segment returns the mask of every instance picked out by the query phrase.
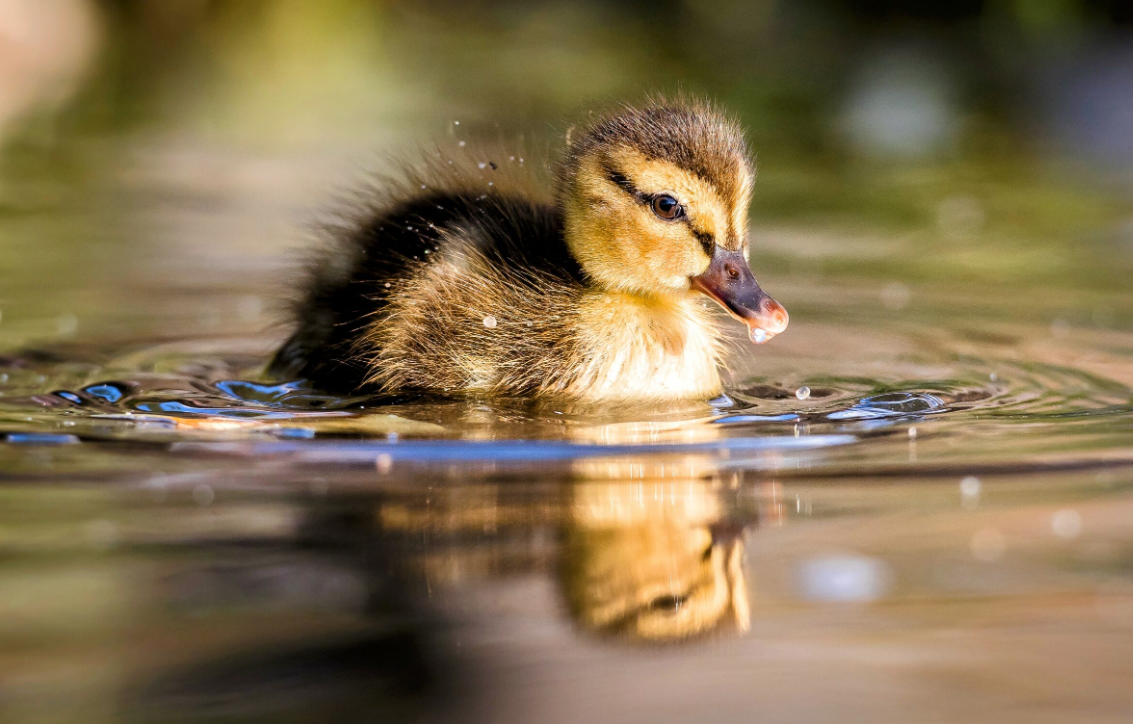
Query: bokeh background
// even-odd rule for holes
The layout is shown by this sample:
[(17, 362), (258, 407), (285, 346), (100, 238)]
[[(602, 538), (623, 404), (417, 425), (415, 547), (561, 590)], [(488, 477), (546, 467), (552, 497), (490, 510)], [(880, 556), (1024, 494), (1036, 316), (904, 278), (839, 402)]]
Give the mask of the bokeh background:
[(797, 319), (842, 297), (815, 295), (833, 274), (840, 289), (860, 283), (877, 312), (1003, 314), (1055, 326), (1114, 327), (1125, 319), (1120, 299), (1133, 263), (1133, 6), (1121, 0), (968, 0), (931, 2), (806, 0), (519, 1), (219, 0), (0, 0), (0, 338), (7, 349), (34, 340), (251, 330), (269, 326), (280, 282), (315, 222), (387, 156), (432, 140), (508, 141), (546, 162), (568, 125), (594, 108), (659, 90), (711, 96), (743, 118), (760, 163), (754, 212), (756, 270)]

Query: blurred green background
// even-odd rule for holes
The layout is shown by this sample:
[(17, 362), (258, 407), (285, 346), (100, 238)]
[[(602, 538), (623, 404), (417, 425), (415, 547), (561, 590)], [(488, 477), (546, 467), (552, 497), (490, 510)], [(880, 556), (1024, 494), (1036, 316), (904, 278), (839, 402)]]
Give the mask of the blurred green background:
[[(820, 0), (502, 1), (224, 0), (0, 0), (0, 347), (10, 348), (33, 339), (263, 328), (272, 318), (271, 290), (307, 237), (306, 226), (385, 157), (431, 140), (511, 141), (547, 160), (566, 127), (592, 108), (658, 91), (695, 93), (713, 98), (742, 117), (759, 158), (760, 176), (753, 212), (757, 273), (799, 290), (868, 285), (883, 310), (905, 311), (909, 299), (937, 299), (936, 311), (994, 302), (1026, 321), (1107, 327), (1127, 325), (1125, 297), (1133, 258), (1133, 5), (1119, 0), (970, 0), (927, 2)], [(798, 293), (791, 313), (829, 307), (829, 300)]]

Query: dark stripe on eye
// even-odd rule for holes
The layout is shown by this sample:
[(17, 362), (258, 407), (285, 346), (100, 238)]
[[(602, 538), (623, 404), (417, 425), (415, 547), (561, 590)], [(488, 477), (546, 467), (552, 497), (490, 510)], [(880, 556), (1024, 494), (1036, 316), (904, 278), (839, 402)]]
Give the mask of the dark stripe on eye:
[(711, 257), (713, 254), (715, 243), (712, 234), (692, 229), (693, 233), (702, 246), (706, 254)]
[(634, 184), (624, 174), (608, 166), (604, 168), (606, 176), (609, 181), (640, 201), (645, 201), (644, 197)]

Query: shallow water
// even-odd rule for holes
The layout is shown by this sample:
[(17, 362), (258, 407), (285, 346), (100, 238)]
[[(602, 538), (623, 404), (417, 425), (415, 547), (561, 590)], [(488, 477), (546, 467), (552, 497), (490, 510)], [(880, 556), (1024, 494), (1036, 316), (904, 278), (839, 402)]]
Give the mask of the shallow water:
[[(165, 291), (151, 309), (137, 288), (117, 293), (138, 306), (126, 335), (79, 334), (72, 342), (25, 342), (9, 350), (0, 370), (0, 552), (0, 705), (9, 721), (601, 721), (773, 720), (778, 721), (1127, 721), (1133, 706), (1133, 446), (1133, 335), (1120, 327), (1042, 322), (1013, 310), (1008, 297), (973, 300), (938, 284), (898, 311), (862, 279), (791, 272), (764, 280), (793, 310), (793, 329), (766, 347), (737, 346), (725, 399), (665, 408), (574, 409), (515, 400), (326, 397), (295, 382), (264, 381), (259, 370), (276, 339), (269, 312), (240, 317), (245, 291), (207, 279)], [(251, 294), (267, 293), (275, 262), (243, 267)], [(213, 328), (159, 336), (188, 310)], [(769, 247), (797, 242), (797, 232), (764, 231)]]

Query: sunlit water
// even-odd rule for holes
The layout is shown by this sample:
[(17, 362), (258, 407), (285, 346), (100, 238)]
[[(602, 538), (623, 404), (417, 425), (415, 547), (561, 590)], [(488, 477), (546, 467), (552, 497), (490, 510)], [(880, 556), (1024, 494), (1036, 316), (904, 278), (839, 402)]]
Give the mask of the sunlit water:
[[(116, 721), (373, 721), (634, 721), (749, 720), (753, 711), (773, 721), (825, 721), (837, 707), (840, 721), (1005, 721), (1125, 721), (1133, 707), (1127, 676), (1133, 672), (1133, 389), (1096, 369), (1120, 369), (1129, 336), (1085, 334), (1074, 345), (1089, 365), (1020, 357), (1020, 340), (1048, 333), (1034, 328), (976, 344), (929, 342), (877, 319), (860, 328), (829, 324), (818, 314), (754, 356), (741, 347), (726, 398), (663, 408), (577, 409), (522, 400), (327, 397), (297, 381), (264, 380), (260, 372), (271, 337), (209, 337), (10, 353), (0, 371), (0, 468), (2, 475), (0, 606), (2, 705), (13, 721), (83, 720)], [(811, 343), (848, 351), (843, 360), (827, 359)], [(869, 337), (900, 354), (879, 359)]]

